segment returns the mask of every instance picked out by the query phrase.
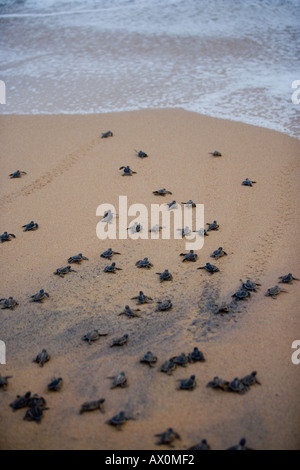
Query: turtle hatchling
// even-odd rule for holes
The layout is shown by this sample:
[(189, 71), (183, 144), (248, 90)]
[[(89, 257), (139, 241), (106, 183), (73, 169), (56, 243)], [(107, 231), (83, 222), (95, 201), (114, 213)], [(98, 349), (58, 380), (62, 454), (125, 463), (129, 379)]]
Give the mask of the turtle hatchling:
[(128, 383), (127, 384), (127, 379), (124, 372), (122, 372), (119, 374), (120, 375), (107, 377), (109, 379), (113, 379), (112, 386), (110, 387), (111, 389), (115, 388), (119, 386), (122, 388), (123, 388), (127, 387)]
[(207, 232), (214, 230), (218, 231), (217, 230), (219, 229), (219, 225), (218, 225), (216, 220), (211, 223), (209, 223), (205, 224), (208, 225)]
[(34, 231), (38, 229), (38, 224), (33, 221), (32, 221), (27, 224), (23, 225), (22, 228), (24, 228), (24, 232), (30, 231)]
[(219, 377), (215, 376), (213, 380), (208, 383), (207, 386), (208, 387), (216, 389), (221, 389), (222, 391), (226, 391), (228, 390), (229, 382), (219, 378)]
[(143, 230), (142, 225), (136, 222), (135, 221), (134, 225), (131, 226), (126, 229), (126, 230), (130, 230), (132, 234), (142, 232)]
[(153, 299), (150, 297), (146, 296), (143, 292), (144, 291), (140, 291), (138, 296), (133, 297), (132, 300), (137, 300), (137, 304), (153, 303)]
[(12, 238), (16, 238), (16, 236), (14, 234), (6, 232), (5, 232), (0, 236), (1, 242), (2, 243), (6, 241), (10, 241)]
[(132, 170), (129, 166), (122, 166), (118, 169), (120, 170), (123, 169), (123, 173), (122, 176), (132, 176), (132, 174), (136, 174), (136, 172)]
[(211, 450), (211, 448), (207, 442), (206, 438), (205, 440), (204, 438), (201, 442), (187, 449), (188, 450)]
[(246, 289), (242, 288), (232, 295), (233, 298), (234, 296), (236, 300), (246, 300), (251, 297), (250, 291)]
[(226, 450), (232, 451), (247, 450), (245, 451), (254, 450), (245, 446), (246, 442), (246, 439), (244, 438), (240, 440), (239, 444), (231, 447)]
[[(35, 407), (32, 407), (27, 410), (25, 415), (23, 419), (27, 421), (34, 421), (38, 423), (40, 423), (43, 416), (43, 413), (44, 409), (43, 409), (38, 406), (33, 406)], [(48, 409), (47, 407), (46, 409)]]
[(177, 439), (181, 439), (180, 435), (171, 428), (169, 428), (164, 432), (159, 434), (155, 434), (155, 437), (159, 437), (160, 438), (156, 443), (156, 445), (167, 445), (170, 447), (174, 447), (172, 444), (173, 441)]
[(56, 275), (58, 275), (63, 278), (65, 274), (67, 274), (71, 272), (77, 272), (73, 269), (72, 269), (70, 265), (69, 265), (65, 267), (57, 268), (57, 270), (53, 273)]
[(177, 204), (175, 200), (170, 203), (165, 204), (168, 206), (168, 210), (176, 209), (177, 208)]
[(176, 365), (181, 365), (179, 366), (185, 367), (188, 362), (189, 362), (188, 357), (185, 353), (182, 353), (181, 355), (173, 357), (173, 360)]
[(192, 352), (188, 354), (188, 360), (190, 363), (201, 362), (205, 362), (205, 359), (203, 353), (196, 347), (195, 346)]
[(49, 391), (60, 391), (62, 387), (63, 381), (64, 380), (60, 377), (58, 378), (53, 378), (51, 382), (49, 383), (47, 388), (48, 388)]
[(122, 270), (122, 268), (120, 268), (116, 267), (116, 263), (114, 262), (110, 265), (105, 267), (103, 271), (105, 272), (112, 273), (116, 273), (117, 270)]
[(138, 157), (142, 159), (148, 157), (148, 156), (145, 152), (141, 150), (139, 151), (135, 150), (135, 153), (136, 151)]
[(256, 181), (254, 181), (252, 179), (252, 181), (247, 178), (242, 182), (242, 185), (247, 186), (248, 186), (252, 187), (254, 183), (255, 185)]
[(111, 343), (110, 347), (118, 346), (122, 346), (127, 343), (128, 339), (128, 334), (125, 334), (121, 337), (113, 339), (112, 343)]
[(82, 255), (82, 253), (77, 254), (79, 255), (70, 256), (72, 257), (68, 258), (68, 263), (78, 263), (78, 264), (82, 262), (84, 260), (88, 260), (88, 258)]
[(167, 190), (165, 189), (167, 188), (163, 188), (155, 191), (153, 191), (153, 194), (161, 196), (165, 196), (167, 194), (172, 195), (172, 192), (171, 192)]
[(244, 386), (249, 387), (256, 384), (262, 385), (261, 384), (258, 380), (256, 376), (257, 376), (257, 372), (255, 371), (252, 372), (252, 373), (244, 377), (240, 380), (241, 382)]
[(24, 175), (28, 174), (24, 171), (22, 171), (18, 170), (14, 172), (9, 175), (10, 177), (10, 179), (19, 178), (23, 175)]
[(47, 352), (46, 349), (43, 349), (36, 357), (33, 361), (34, 362), (40, 365), (40, 367), (43, 367), (45, 363), (49, 361), (50, 360), (50, 356)]
[(143, 260), (139, 260), (134, 264), (139, 268), (144, 268), (151, 269), (152, 266), (153, 268), (153, 264), (149, 261), (147, 257), (146, 256)]
[(107, 336), (107, 333), (103, 334), (100, 333), (98, 329), (94, 329), (82, 337), (82, 340), (87, 341), (89, 345), (93, 344), (91, 343), (97, 340), (102, 336)]
[(160, 282), (167, 281), (172, 281), (173, 279), (173, 277), (171, 273), (169, 273), (168, 269), (164, 269), (166, 270), (162, 273), (155, 273), (158, 274), (160, 277)]
[(233, 381), (229, 383), (228, 387), (228, 391), (235, 392), (241, 394), (242, 394), (246, 393), (249, 389), (249, 387), (244, 385), (240, 380), (236, 377)]
[(286, 290), (282, 289), (277, 285), (275, 287), (269, 288), (266, 294), (264, 295), (269, 296), (270, 296), (274, 299), (276, 299), (276, 296), (281, 292), (287, 292)]
[(37, 406), (40, 408), (45, 410), (48, 409), (47, 406), (46, 400), (42, 397), (38, 396), (38, 394), (35, 394), (29, 398), (28, 403), (28, 407), (31, 408)]
[(49, 294), (42, 289), (39, 292), (34, 295), (31, 296), (32, 299), (31, 302), (42, 302), (46, 297), (49, 298)]
[(300, 279), (297, 278), (292, 275), (292, 273), (288, 273), (290, 274), (284, 275), (279, 277), (279, 279), (281, 279), (280, 283), (286, 283), (291, 284), (293, 280), (295, 280), (299, 281)]
[(1, 376), (1, 373), (0, 376), (0, 388), (3, 388), (1, 389), (6, 390), (8, 385), (8, 379), (12, 378), (12, 376)]
[(215, 274), (213, 273), (218, 272), (220, 271), (219, 268), (214, 265), (210, 264), (211, 263), (206, 263), (206, 265), (202, 267), (196, 268), (199, 269), (204, 269), (210, 273), (211, 274)]
[(220, 157), (222, 156), (221, 152), (220, 152), (217, 150), (213, 151), (215, 152), (209, 152), (209, 154), (215, 157)]
[(119, 316), (121, 315), (125, 315), (129, 317), (130, 318), (137, 317), (141, 316), (136, 313), (141, 311), (139, 310), (141, 309), (137, 309), (133, 310), (127, 305), (126, 305), (124, 310), (120, 313), (119, 312)]
[(184, 204), (186, 207), (191, 208), (196, 207), (196, 203), (195, 203), (191, 200), (187, 201), (189, 202), (183, 202), (180, 204)]
[(23, 395), (24, 396), (17, 395), (16, 399), (9, 405), (14, 411), (25, 407), (28, 406), (29, 401), (31, 396), (31, 392), (29, 390), (28, 392)]
[(100, 410), (103, 414), (104, 412), (103, 408), (102, 406), (105, 401), (103, 398), (98, 400), (87, 402), (86, 402), (81, 405), (80, 414), (91, 411)]
[(105, 131), (107, 132), (102, 133), (101, 138), (106, 138), (114, 136), (112, 135), (114, 134), (110, 131)]
[(110, 247), (109, 249), (103, 252), (100, 256), (100, 257), (105, 258), (111, 260), (111, 257), (116, 254), (120, 255), (120, 253), (118, 252), (113, 251)]
[(143, 357), (140, 361), (142, 363), (147, 363), (152, 369), (153, 365), (157, 362), (157, 357), (153, 355), (151, 351), (148, 351)]
[(158, 304), (157, 311), (164, 311), (169, 310), (173, 307), (172, 303), (170, 299), (168, 299), (164, 301), (158, 301)]
[(14, 297), (10, 297), (7, 299), (4, 298), (0, 299), (0, 303), (2, 303), (1, 309), (5, 309), (10, 308), (8, 309), (14, 310), (17, 305), (19, 305), (17, 301), (12, 298)]
[(160, 371), (169, 374), (167, 375), (171, 375), (174, 370), (176, 369), (176, 365), (174, 361), (173, 357), (163, 363), (160, 368)]
[(182, 261), (184, 262), (185, 261), (190, 261), (194, 262), (198, 259), (198, 255), (193, 251), (195, 250), (190, 250), (189, 253), (185, 254), (186, 253), (182, 253), (179, 255), (184, 257)]
[(245, 281), (244, 283), (242, 280), (241, 278), (240, 280), (242, 284), (242, 289), (245, 289), (251, 291), (257, 292), (257, 286), (261, 286), (261, 284), (252, 282), (251, 280), (247, 279), (246, 283)]
[(186, 390), (193, 390), (196, 386), (196, 384), (195, 375), (191, 375), (188, 379), (177, 379), (181, 381), (180, 382), (179, 389)]
[(222, 249), (224, 248), (220, 247), (212, 253), (211, 256), (212, 257), (216, 259), (220, 259), (219, 258), (225, 255), (227, 255), (227, 253)]
[(132, 417), (128, 415), (123, 411), (121, 411), (121, 412), (113, 417), (107, 421), (105, 422), (108, 424), (115, 426), (119, 430), (121, 430), (121, 425), (125, 423), (128, 420), (133, 419)]

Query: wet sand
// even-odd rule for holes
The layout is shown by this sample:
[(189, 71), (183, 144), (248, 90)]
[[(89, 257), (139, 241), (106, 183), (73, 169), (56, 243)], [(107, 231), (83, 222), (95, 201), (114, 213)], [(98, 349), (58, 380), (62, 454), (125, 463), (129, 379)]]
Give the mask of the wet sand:
[[(300, 366), (292, 363), (292, 341), (300, 339), (299, 316), (300, 282), (282, 286), (289, 292), (280, 294), (276, 300), (265, 296), (267, 289), (276, 285), (280, 276), (291, 272), (299, 278), (299, 164), (300, 142), (281, 133), (239, 123), (210, 118), (181, 110), (164, 109), (85, 116), (1, 116), (0, 232), (9, 231), (17, 236), (11, 242), (1, 244), (1, 298), (13, 296), (20, 305), (13, 311), (0, 309), (0, 338), (7, 346), (7, 364), (0, 366), (0, 375), (12, 375), (7, 391), (0, 390), (0, 449), (168, 449), (157, 445), (154, 435), (172, 427), (182, 436), (175, 444), (175, 449), (187, 449), (205, 437), (213, 449), (224, 449), (246, 438), (249, 447), (260, 449), (296, 449), (300, 447)], [(96, 235), (96, 208), (101, 203), (113, 203), (118, 211), (118, 195), (128, 195), (128, 204), (141, 203), (145, 204), (192, 200), (205, 205), (205, 222), (218, 221), (221, 230), (209, 233), (196, 263), (183, 263), (179, 254), (185, 251), (185, 240), (99, 240)], [(29, 391), (46, 397), (48, 408), (40, 425), (23, 421), (25, 410), (13, 412), (9, 405), (17, 395)], [(218, 392), (205, 386), (216, 375), (228, 380), (247, 375), (254, 369), (261, 383), (244, 395)], [(172, 299), (173, 310), (156, 313), (156, 303), (139, 306), (141, 317), (132, 319), (118, 315), (140, 290), (155, 300)], [(238, 290), (241, 281), (248, 278), (262, 285), (247, 301), (239, 301), (229, 314), (215, 315), (214, 305), (232, 301), (232, 294)], [(196, 345), (204, 354), (207, 361), (177, 368), (171, 376), (159, 372), (160, 365), (171, 356), (191, 352)], [(59, 267), (66, 266), (69, 257), (80, 252), (89, 258), (63, 279), (52, 274)], [(132, 413), (136, 419), (126, 423), (120, 432), (104, 422), (122, 410)], [(122, 254), (111, 259), (123, 270), (111, 275), (102, 271), (110, 262), (98, 256), (109, 247)], [(81, 403), (105, 397), (105, 414), (98, 412), (79, 414)], [(106, 378), (122, 371), (128, 376), (129, 388), (110, 390), (111, 381)], [(95, 327), (109, 334), (90, 346), (80, 338)], [(197, 387), (192, 391), (177, 391), (178, 380), (192, 375), (196, 375)], [(31, 361), (45, 347), (52, 359), (42, 369)], [(65, 380), (61, 392), (49, 393), (46, 386), (54, 375)], [(139, 363), (139, 359), (149, 350), (159, 357), (154, 369)], [(128, 345), (120, 348), (109, 348), (112, 338), (129, 333)], [(42, 287), (51, 296), (40, 305), (28, 301)], [(156, 273), (168, 268), (175, 280), (160, 284)], [(137, 269), (134, 262), (147, 256), (154, 266), (151, 270)], [(205, 271), (196, 269), (207, 262), (217, 265), (221, 271), (212, 276)], [(209, 255), (221, 245), (229, 255), (214, 261)], [(33, 220), (39, 224), (38, 231), (23, 233), (21, 226)], [(138, 174), (123, 178), (118, 168), (128, 164)], [(158, 199), (151, 192), (164, 187), (172, 191), (173, 195)], [(28, 173), (20, 179), (9, 179), (8, 175), (18, 169)], [(252, 188), (240, 185), (247, 176), (257, 182)], [(150, 158), (139, 159), (133, 149), (146, 151)], [(113, 138), (101, 139), (101, 133), (112, 130)], [(220, 159), (208, 154), (217, 149), (223, 153)]]

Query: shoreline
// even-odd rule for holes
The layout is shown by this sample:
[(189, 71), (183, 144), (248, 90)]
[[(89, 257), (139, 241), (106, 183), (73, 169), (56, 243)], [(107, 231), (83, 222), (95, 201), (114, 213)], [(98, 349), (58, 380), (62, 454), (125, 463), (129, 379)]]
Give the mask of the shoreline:
[[(291, 361), (291, 345), (299, 330), (300, 281), (286, 286), (287, 292), (275, 300), (265, 296), (267, 289), (278, 283), (279, 276), (292, 272), (295, 277), (300, 277), (299, 268), (299, 139), (279, 132), (257, 126), (205, 116), (179, 108), (85, 115), (1, 115), (1, 167), (0, 184), (1, 232), (15, 233), (16, 239), (2, 244), (1, 285), (0, 297), (12, 296), (20, 303), (14, 311), (0, 309), (0, 338), (7, 344), (7, 364), (0, 366), (0, 375), (12, 375), (7, 391), (0, 390), (1, 417), (5, 434), (0, 430), (0, 449), (80, 449), (129, 450), (140, 449), (167, 450), (166, 446), (156, 446), (154, 435), (172, 427), (182, 436), (173, 449), (186, 449), (205, 438), (214, 450), (227, 448), (245, 437), (249, 447), (260, 449), (298, 449), (300, 441), (299, 370)], [(185, 250), (185, 240), (99, 240), (96, 236), (96, 209), (103, 201), (117, 205), (118, 195), (127, 195), (129, 205), (136, 202), (145, 204), (192, 200), (205, 205), (205, 223), (217, 220), (221, 229), (208, 235), (196, 263), (183, 263), (179, 254)], [(49, 406), (37, 431), (36, 423), (23, 422), (23, 410), (13, 413), (9, 405), (17, 395), (29, 391), (45, 397)], [(220, 393), (205, 386), (216, 375), (228, 380), (249, 374), (256, 369), (262, 385), (253, 387), (246, 395)], [(221, 316), (213, 313), (213, 303), (231, 302), (241, 280), (249, 278), (262, 285), (247, 301), (240, 301), (231, 313)], [(203, 352), (207, 361), (177, 368), (171, 376), (159, 372), (159, 365), (170, 357), (189, 352), (196, 346)], [(56, 269), (67, 264), (67, 258), (80, 252), (89, 258), (63, 279), (52, 274)], [(123, 409), (134, 414), (137, 419), (127, 422), (120, 433), (104, 422)], [(123, 270), (111, 276), (102, 269), (111, 263), (98, 255), (110, 246), (122, 255), (112, 258)], [(105, 414), (96, 412), (79, 415), (80, 405), (86, 400), (106, 398)], [(111, 390), (108, 376), (117, 375), (123, 369), (128, 377), (129, 388)], [(191, 392), (176, 390), (177, 379), (186, 378), (196, 374), (197, 388)], [(80, 338), (95, 327), (109, 334), (90, 346)], [(63, 376), (64, 384), (61, 392), (51, 394), (46, 387), (52, 376)], [(51, 353), (51, 359), (42, 369), (31, 361), (44, 347)], [(154, 298), (155, 303), (136, 307), (132, 299), (141, 290)], [(159, 357), (154, 369), (139, 363), (139, 358), (150, 350)], [(51, 295), (41, 305), (31, 304), (28, 299), (42, 287)], [(128, 345), (119, 349), (109, 347), (111, 339), (126, 332), (130, 338)], [(130, 319), (119, 315), (126, 304), (141, 309), (141, 318)], [(172, 299), (173, 309), (162, 313), (155, 311), (156, 302), (165, 298)], [(168, 268), (173, 275), (173, 282), (160, 284), (155, 273)], [(209, 261), (219, 266), (220, 272), (212, 275), (196, 269)], [(155, 267), (145, 271), (136, 268), (135, 262), (147, 256)], [(164, 186), (174, 194), (159, 201), (151, 192)], [(21, 226), (31, 220), (40, 223), (37, 232), (23, 233)], [(122, 178), (119, 167), (127, 164), (138, 173), (129, 178)], [(222, 245), (229, 255), (215, 261), (209, 254)], [(7, 175), (18, 169), (28, 172), (20, 179), (10, 180)], [(251, 188), (240, 185), (245, 176), (258, 182)], [(136, 156), (134, 149), (146, 151), (150, 157), (141, 160)], [(113, 138), (101, 139), (101, 132), (113, 131)], [(220, 159), (208, 154), (217, 149), (223, 153)]]

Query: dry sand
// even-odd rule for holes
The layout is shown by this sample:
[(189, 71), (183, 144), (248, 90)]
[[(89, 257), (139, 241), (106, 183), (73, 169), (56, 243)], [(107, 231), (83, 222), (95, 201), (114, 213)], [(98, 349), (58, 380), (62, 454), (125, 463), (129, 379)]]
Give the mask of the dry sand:
[[(266, 290), (278, 283), (278, 276), (291, 272), (299, 278), (299, 141), (277, 132), (243, 124), (210, 118), (186, 111), (166, 109), (84, 116), (1, 116), (1, 125), (1, 233), (7, 231), (16, 235), (16, 239), (1, 245), (1, 297), (13, 296), (20, 304), (14, 311), (0, 310), (0, 336), (7, 346), (7, 364), (0, 366), (1, 375), (12, 375), (7, 391), (0, 390), (0, 448), (8, 449), (158, 449), (154, 435), (172, 427), (182, 436), (174, 448), (186, 449), (206, 437), (213, 449), (225, 449), (245, 437), (249, 446), (258, 449), (297, 449), (300, 443), (300, 367), (291, 363), (292, 341), (300, 339), (299, 318), (300, 282), (295, 281), (275, 300), (265, 296)], [(221, 230), (209, 234), (196, 263), (183, 263), (179, 254), (185, 250), (185, 240), (99, 240), (96, 236), (96, 207), (103, 202), (113, 203), (118, 211), (118, 195), (128, 195), (128, 204), (143, 203), (150, 208), (151, 203), (192, 200), (205, 205), (205, 222), (218, 221)], [(9, 405), (17, 395), (29, 391), (45, 396), (49, 407), (40, 425), (23, 421), (24, 410), (13, 412)], [(216, 374), (227, 380), (243, 376), (257, 370), (260, 383), (244, 395), (224, 393), (205, 387)], [(240, 278), (260, 282), (260, 289), (230, 314), (221, 316), (212, 313), (211, 303), (231, 302), (231, 295), (240, 287)], [(118, 314), (126, 304), (135, 305), (131, 299), (140, 289), (157, 300), (171, 297), (174, 310), (162, 313), (154, 311), (157, 304), (141, 306), (141, 318), (129, 319)], [(159, 372), (159, 365), (171, 356), (191, 352), (195, 345), (204, 352), (207, 361), (176, 369), (171, 377)], [(68, 257), (81, 252), (90, 259), (63, 279), (53, 275), (56, 268), (66, 265)], [(108, 263), (98, 255), (110, 246), (123, 254), (113, 259), (123, 270), (114, 275), (102, 273)], [(104, 422), (122, 410), (134, 413), (136, 420), (127, 422), (120, 432)], [(85, 401), (104, 397), (106, 411), (79, 415), (80, 405)], [(111, 381), (105, 378), (125, 370), (129, 383), (129, 388), (110, 390)], [(110, 334), (90, 346), (81, 340), (81, 336), (95, 327)], [(197, 386), (193, 392), (176, 390), (177, 379), (196, 374)], [(49, 393), (46, 386), (54, 375), (64, 377), (62, 392)], [(51, 361), (41, 368), (31, 360), (45, 347), (51, 355)], [(159, 357), (154, 369), (139, 363), (139, 358), (149, 350)], [(130, 335), (128, 345), (121, 348), (109, 348), (111, 339), (126, 332)], [(30, 296), (43, 287), (51, 296), (42, 304), (29, 303)], [(209, 261), (219, 266), (220, 272), (212, 276), (196, 268)], [(174, 282), (160, 284), (156, 273), (166, 268), (174, 275)], [(138, 270), (134, 263), (146, 255), (155, 266), (150, 270)], [(39, 230), (23, 234), (21, 226), (31, 220), (39, 222)], [(210, 253), (222, 245), (229, 255), (213, 262)], [(174, 194), (158, 200), (151, 192), (163, 186)], [(118, 167), (129, 164), (138, 174), (123, 178)], [(7, 175), (18, 169), (28, 172), (23, 178), (10, 180)], [(245, 176), (258, 182), (251, 188), (240, 185)], [(150, 157), (140, 161), (133, 149), (146, 151)], [(113, 138), (101, 139), (101, 132), (113, 130)], [(222, 151), (222, 158), (214, 158), (208, 154), (216, 149)]]

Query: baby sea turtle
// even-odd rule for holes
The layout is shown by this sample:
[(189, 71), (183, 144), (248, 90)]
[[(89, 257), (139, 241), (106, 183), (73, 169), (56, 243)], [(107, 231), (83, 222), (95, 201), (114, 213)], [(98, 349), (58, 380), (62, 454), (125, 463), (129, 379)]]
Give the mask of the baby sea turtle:
[(130, 318), (137, 317), (141, 316), (136, 313), (141, 311), (139, 310), (141, 309), (137, 309), (133, 310), (127, 305), (126, 304), (124, 311), (123, 310), (120, 314), (119, 312), (119, 316), (122, 315), (126, 315)]
[(233, 381), (229, 383), (228, 387), (228, 391), (235, 392), (241, 394), (245, 394), (249, 389), (249, 387), (244, 385), (240, 380), (236, 377)]
[(1, 376), (1, 373), (0, 376), (0, 388), (3, 388), (1, 389), (6, 390), (8, 385), (8, 379), (12, 378), (12, 376)]
[(232, 451), (241, 450), (247, 450), (245, 451), (254, 450), (252, 449), (251, 449), (245, 446), (246, 442), (246, 439), (244, 438), (240, 440), (239, 444), (231, 447), (226, 450)]
[(149, 228), (149, 232), (153, 232), (156, 233), (160, 232), (163, 228), (165, 228), (164, 226), (160, 226), (157, 224), (155, 225), (150, 229)]
[(60, 391), (62, 387), (63, 381), (64, 380), (60, 377), (58, 378), (53, 378), (51, 382), (49, 383), (47, 387), (49, 391)]
[(173, 307), (172, 303), (170, 299), (168, 299), (164, 301), (158, 301), (158, 304), (157, 311), (165, 311), (169, 310)]
[(282, 289), (277, 285), (275, 287), (269, 288), (266, 294), (264, 295), (269, 296), (270, 296), (274, 299), (276, 299), (276, 296), (281, 292), (287, 292), (286, 290)]
[(195, 252), (194, 254), (194, 250), (190, 250), (189, 253), (185, 254), (186, 253), (181, 253), (180, 256), (184, 256), (183, 261), (182, 259), (183, 263), (185, 261), (190, 261), (195, 262), (198, 258), (198, 256)]
[(82, 253), (77, 254), (79, 255), (70, 256), (72, 257), (68, 258), (68, 263), (78, 263), (78, 264), (82, 262), (84, 260), (88, 260), (88, 258), (82, 255)]
[(217, 250), (213, 251), (213, 252), (210, 256), (216, 259), (218, 259), (223, 256), (228, 254), (222, 249), (224, 248), (220, 247)]
[(180, 382), (179, 389), (186, 390), (193, 390), (196, 386), (196, 384), (195, 375), (191, 375), (188, 379), (177, 379), (181, 381)]
[(140, 291), (138, 296), (133, 297), (132, 300), (137, 300), (137, 304), (139, 304), (152, 303), (153, 299), (150, 297), (146, 296), (143, 292), (144, 291)]
[(173, 277), (171, 273), (169, 273), (168, 269), (164, 269), (166, 270), (162, 273), (155, 273), (159, 275), (160, 275), (160, 282), (167, 281), (172, 281), (173, 279)]
[(213, 380), (208, 383), (207, 386), (208, 387), (216, 389), (221, 389), (222, 391), (226, 391), (228, 390), (229, 382), (219, 378), (219, 377), (215, 376)]
[(58, 275), (63, 278), (65, 274), (72, 272), (76, 272), (76, 271), (72, 269), (70, 265), (69, 265), (65, 267), (57, 268), (57, 270), (53, 273), (56, 275)]
[(14, 411), (25, 407), (28, 406), (29, 400), (31, 396), (31, 392), (29, 390), (28, 392), (23, 395), (24, 396), (17, 395), (16, 399), (9, 405)]
[(218, 225), (216, 220), (211, 223), (207, 223), (206, 225), (208, 225), (207, 232), (213, 230), (217, 230), (219, 229), (219, 225)]
[(28, 174), (24, 171), (16, 170), (18, 171), (16, 171), (9, 175), (10, 177), (10, 179), (17, 178), (19, 178), (23, 175), (25, 175)]
[(139, 151), (135, 150), (136, 154), (137, 152), (138, 157), (142, 159), (148, 157), (148, 156), (145, 152), (141, 150)]
[(206, 229), (202, 228), (198, 230), (193, 230), (193, 232), (198, 234), (198, 235), (202, 237), (207, 236), (209, 236), (209, 234), (208, 234)]
[(41, 397), (36, 394), (33, 395), (33, 396), (29, 398), (28, 403), (28, 407), (31, 408), (32, 408), (36, 406), (44, 410), (48, 409), (47, 407), (46, 400), (42, 397)]
[(42, 302), (46, 297), (49, 298), (49, 294), (42, 289), (39, 292), (34, 295), (31, 296), (32, 299), (31, 302)]
[(142, 232), (143, 228), (142, 230), (142, 225), (136, 222), (131, 226), (129, 227), (125, 230), (130, 230), (132, 234)]
[(173, 441), (177, 439), (181, 439), (180, 435), (171, 428), (169, 428), (164, 432), (159, 434), (155, 434), (155, 437), (159, 437), (160, 438), (156, 443), (156, 445), (167, 445), (170, 447), (174, 447), (172, 444)]
[(142, 363), (147, 363), (152, 369), (153, 365), (157, 362), (157, 357), (153, 355), (151, 351), (148, 351), (143, 357), (140, 361)]
[(195, 346), (192, 352), (188, 354), (188, 360), (190, 363), (194, 363), (199, 361), (200, 362), (205, 362), (205, 359), (203, 353), (196, 347)]
[(10, 297), (7, 299), (4, 298), (0, 299), (0, 303), (2, 303), (1, 309), (5, 309), (8, 308), (12, 310), (14, 310), (17, 305), (19, 305), (17, 301), (12, 298), (14, 297)]
[(167, 190), (165, 189), (167, 188), (163, 188), (156, 191), (153, 191), (153, 194), (161, 196), (165, 196), (167, 194), (172, 195), (172, 192), (171, 192)]
[(152, 266), (153, 268), (153, 264), (149, 261), (147, 257), (146, 256), (143, 260), (139, 260), (134, 264), (139, 268), (144, 268), (151, 269)]
[(239, 290), (231, 296), (236, 298), (236, 300), (246, 300), (250, 297), (251, 297), (250, 291), (246, 289), (242, 288)]
[(103, 271), (105, 272), (112, 273), (116, 273), (117, 270), (122, 270), (122, 268), (120, 268), (116, 267), (116, 263), (114, 262), (110, 265), (105, 267)]
[(257, 373), (258, 372), (254, 371), (252, 373), (244, 377), (240, 380), (241, 382), (245, 387), (249, 387), (256, 384), (262, 385), (261, 384), (256, 377)]
[(170, 203), (165, 204), (168, 206), (168, 210), (176, 209), (177, 208), (177, 204), (175, 200), (174, 200)]
[(100, 410), (103, 414), (104, 412), (103, 408), (102, 406), (105, 401), (105, 399), (101, 398), (101, 399), (83, 403), (81, 406), (80, 413), (81, 414), (85, 412), (93, 411), (96, 410)]
[(38, 224), (33, 221), (32, 221), (27, 224), (23, 225), (22, 228), (24, 228), (24, 232), (30, 231), (34, 231), (38, 229)]
[(101, 219), (101, 222), (104, 223), (111, 223), (112, 220), (114, 215), (117, 215), (114, 213), (112, 213), (110, 209), (104, 214), (103, 219)]
[(121, 425), (125, 423), (128, 419), (129, 420), (134, 418), (130, 416), (123, 411), (120, 411), (120, 412), (105, 423), (115, 426), (119, 430), (121, 430)]
[(257, 286), (261, 286), (261, 284), (252, 282), (251, 280), (247, 279), (248, 280), (244, 283), (241, 278), (240, 280), (242, 284), (242, 289), (245, 289), (251, 291), (257, 292)]
[(286, 283), (291, 284), (293, 280), (295, 280), (299, 281), (300, 279), (297, 278), (292, 275), (292, 273), (288, 273), (290, 274), (284, 275), (279, 277), (279, 279), (281, 279), (280, 283)]
[(181, 237), (184, 238), (185, 236), (189, 236), (192, 232), (188, 226), (187, 226), (182, 229), (178, 228), (180, 229), (176, 229), (179, 230), (181, 233)]
[(113, 251), (110, 247), (109, 249), (103, 252), (100, 256), (100, 257), (105, 258), (111, 260), (111, 257), (116, 254), (120, 255), (120, 253), (118, 252)]
[(101, 138), (106, 138), (114, 136), (112, 135), (114, 134), (110, 131), (105, 131), (107, 132), (102, 133)]
[(174, 370), (176, 369), (176, 365), (174, 361), (174, 359), (173, 357), (163, 363), (160, 368), (160, 371), (169, 374), (167, 375), (171, 375)]
[(40, 367), (43, 367), (45, 363), (49, 361), (50, 360), (50, 356), (47, 352), (46, 349), (43, 349), (36, 357), (33, 361), (34, 362), (40, 365)]
[(188, 450), (211, 450), (211, 448), (207, 442), (207, 440), (205, 439), (202, 440), (197, 444), (187, 449)]
[(119, 374), (120, 375), (107, 377), (109, 379), (113, 379), (113, 382), (111, 387), (110, 387), (111, 389), (115, 388), (119, 386), (122, 388), (123, 388), (127, 387), (128, 383), (127, 384), (127, 379), (124, 372), (122, 372)]
[(12, 238), (16, 238), (16, 236), (14, 234), (6, 232), (5, 232), (0, 236), (1, 242), (2, 243), (6, 241), (10, 241)]
[(242, 182), (242, 185), (253, 187), (251, 186), (256, 183), (256, 181), (252, 181), (247, 178)]
[(107, 332), (106, 334), (101, 334), (98, 329), (94, 329), (82, 337), (82, 340), (87, 341), (89, 345), (93, 344), (91, 343), (97, 340), (102, 336), (107, 336)]
[(181, 353), (181, 355), (173, 357), (173, 360), (176, 365), (181, 365), (179, 366), (185, 367), (188, 362), (188, 357), (185, 353)]
[(215, 272), (219, 272), (220, 270), (216, 266), (209, 263), (206, 263), (206, 265), (202, 267), (196, 268), (199, 269), (203, 269), (207, 270), (210, 274), (214, 274)]
[(131, 169), (129, 166), (122, 166), (118, 169), (120, 170), (123, 169), (123, 173), (122, 176), (132, 176), (132, 174), (136, 174), (136, 172), (132, 170)]
[(181, 202), (182, 205), (183, 203), (186, 207), (191, 208), (196, 207), (196, 203), (195, 203), (191, 200), (187, 201), (189, 202)]
[(220, 152), (217, 150), (213, 151), (215, 152), (209, 152), (209, 154), (215, 157), (220, 157), (222, 156), (221, 152)]
[[(27, 421), (34, 421), (38, 423), (40, 423), (43, 416), (43, 413), (44, 409), (43, 409), (38, 406), (33, 406), (35, 407), (32, 407), (27, 410), (25, 415), (23, 419)], [(46, 409), (48, 409), (47, 407)]]
[(113, 339), (112, 343), (111, 343), (110, 347), (118, 346), (122, 346), (127, 343), (128, 339), (128, 334), (125, 334), (121, 337)]

